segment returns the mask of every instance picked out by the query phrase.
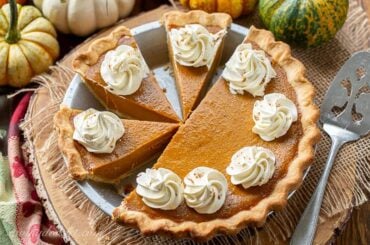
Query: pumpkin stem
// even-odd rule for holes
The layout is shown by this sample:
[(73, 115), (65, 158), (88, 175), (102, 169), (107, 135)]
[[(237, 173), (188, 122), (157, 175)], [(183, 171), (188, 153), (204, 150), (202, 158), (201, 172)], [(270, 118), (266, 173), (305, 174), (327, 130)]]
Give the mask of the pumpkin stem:
[(8, 31), (5, 37), (5, 41), (11, 44), (14, 43), (18, 42), (20, 39), (20, 35), (17, 29), (18, 21), (18, 14), (16, 0), (9, 0), (10, 14), (10, 23)]

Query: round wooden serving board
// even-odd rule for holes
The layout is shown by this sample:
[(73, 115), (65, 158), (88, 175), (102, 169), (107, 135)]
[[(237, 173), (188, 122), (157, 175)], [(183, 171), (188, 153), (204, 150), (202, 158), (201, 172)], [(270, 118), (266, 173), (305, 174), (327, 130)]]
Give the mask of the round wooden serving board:
[[(44, 205), (49, 216), (58, 225), (58, 229), (62, 232), (66, 239), (73, 243), (82, 244), (98, 244), (98, 239), (96, 232), (89, 223), (88, 214), (85, 210), (75, 207), (75, 205), (61, 189), (53, 178), (51, 171), (45, 163), (41, 164), (38, 160), (41, 156), (40, 150), (44, 145), (49, 133), (52, 129), (46, 128), (39, 132), (30, 132), (33, 136), (32, 141), (28, 143), (34, 158), (34, 173), (38, 182), (38, 192), (44, 200)], [(338, 233), (337, 231), (342, 229), (351, 214), (351, 209), (345, 210), (332, 217), (321, 220), (315, 240), (315, 244), (325, 244), (332, 240)], [(167, 6), (162, 6), (152, 11), (139, 15), (124, 22), (124, 25), (131, 28), (152, 21), (158, 20), (164, 12), (173, 9)], [(31, 105), (28, 112), (28, 117), (32, 118), (33, 115), (37, 115), (50, 101), (50, 94), (46, 88), (40, 88), (34, 94)], [(60, 62), (63, 66), (71, 67), (71, 63), (76, 53), (86, 49), (87, 46), (95, 39), (106, 34), (111, 29), (108, 29), (87, 40), (73, 51), (65, 56)], [(250, 22), (246, 19), (239, 19), (237, 23), (245, 24)], [(351, 186), (344, 184), (339, 188), (347, 188), (351, 193)], [(355, 178), (354, 173), (352, 178)]]

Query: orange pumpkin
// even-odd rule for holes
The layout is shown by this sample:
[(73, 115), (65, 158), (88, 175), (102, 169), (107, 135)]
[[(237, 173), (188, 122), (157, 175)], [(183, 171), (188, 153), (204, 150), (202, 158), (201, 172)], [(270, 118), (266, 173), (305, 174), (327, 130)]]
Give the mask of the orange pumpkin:
[(56, 39), (56, 32), (52, 24), (42, 16), (41, 12), (36, 7), (28, 5), (25, 6), (17, 5), (15, 0), (10, 0), (9, 3), (0, 8), (0, 86), (7, 85), (14, 87), (23, 87), (30, 83), (32, 77), (48, 70), (49, 66), (53, 64), (59, 53), (59, 45)]
[[(0, 0), (0, 7), (9, 2), (8, 1), (8, 0)], [(22, 5), (26, 3), (27, 0), (19, 0), (15, 1), (19, 4), (23, 4)]]
[(200, 9), (210, 13), (215, 12), (222, 12), (230, 14), (234, 18), (238, 18), (239, 16), (248, 14), (252, 12), (256, 6), (257, 0), (180, 0), (180, 3), (184, 6), (191, 9)]

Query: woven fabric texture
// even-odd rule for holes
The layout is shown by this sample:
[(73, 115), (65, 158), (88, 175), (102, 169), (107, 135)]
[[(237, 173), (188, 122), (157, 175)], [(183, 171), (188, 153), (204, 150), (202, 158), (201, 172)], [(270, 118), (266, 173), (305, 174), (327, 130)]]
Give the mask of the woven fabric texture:
[[(135, 229), (115, 224), (111, 219), (89, 201), (70, 178), (56, 143), (56, 135), (53, 130), (52, 119), (60, 104), (73, 74), (70, 69), (62, 65), (52, 68), (52, 72), (38, 77), (35, 81), (48, 88), (49, 101), (42, 110), (36, 112), (28, 113), (23, 126), (30, 150), (39, 166), (47, 168), (53, 173), (54, 179), (75, 205), (87, 213), (91, 224), (96, 232), (101, 243), (108, 244), (142, 244), (146, 243), (177, 244), (192, 244), (197, 242), (189, 239), (174, 240), (164, 236), (158, 236), (144, 237)], [(332, 41), (321, 47), (309, 49), (292, 48), (293, 55), (301, 61), (306, 66), (308, 79), (314, 84), (317, 91), (316, 101), (319, 106), (330, 83), (336, 73), (353, 52), (370, 48), (370, 25), (364, 11), (352, 0), (348, 17), (344, 26)], [(361, 204), (368, 200), (370, 187), (370, 141), (368, 136), (355, 143), (349, 144), (342, 148), (338, 156), (332, 171), (320, 214), (320, 222), (344, 210)], [(285, 209), (270, 216), (263, 228), (246, 228), (236, 235), (232, 236), (219, 235), (208, 242), (212, 244), (247, 243), (276, 243), (286, 241), (292, 233), (315, 187), (327, 158), (331, 143), (329, 137), (324, 134), (317, 147), (315, 160), (303, 184), (295, 194), (289, 200)], [(254, 25), (258, 27), (262, 27), (257, 14), (235, 22), (247, 26)], [(43, 145), (35, 148), (33, 143), (39, 136), (40, 131), (47, 136), (43, 141)]]

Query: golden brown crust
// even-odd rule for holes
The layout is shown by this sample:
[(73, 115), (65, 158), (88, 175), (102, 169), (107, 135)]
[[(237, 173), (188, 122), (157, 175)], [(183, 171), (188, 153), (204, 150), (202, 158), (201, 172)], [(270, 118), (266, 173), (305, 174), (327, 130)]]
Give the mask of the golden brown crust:
[[(76, 147), (73, 137), (74, 130), (73, 125), (71, 122), (71, 118), (82, 111), (74, 109), (65, 106), (61, 106), (60, 110), (55, 114), (54, 119), (54, 127), (57, 132), (58, 136), (58, 146), (67, 165), (69, 170), (69, 172), (73, 179), (78, 180), (83, 180), (88, 179), (93, 180), (97, 182), (107, 183), (115, 185), (119, 183), (122, 179), (128, 176), (132, 175), (132, 173), (136, 171), (136, 168), (132, 168), (131, 170), (124, 173), (116, 177), (109, 178), (104, 176), (99, 175), (85, 168), (82, 161), (81, 154)], [(159, 152), (155, 152), (148, 150), (146, 151), (153, 152), (151, 156), (142, 163), (151, 162), (159, 156)], [(169, 126), (170, 124), (172, 129), (177, 129), (178, 125), (177, 124), (167, 123)], [(159, 123), (162, 124), (166, 124), (166, 123)]]
[[(180, 97), (182, 114), (184, 121), (188, 118), (192, 111), (200, 102), (206, 91), (208, 83), (215, 70), (218, 66), (220, 62), (224, 45), (225, 37), (222, 38), (211, 66), (207, 71), (203, 71), (208, 75), (197, 77), (195, 75), (188, 78), (189, 75), (179, 71), (179, 65), (174, 58), (173, 51), (168, 31), (171, 26), (183, 26), (187, 24), (196, 23), (206, 26), (216, 26), (220, 28), (225, 29), (229, 27), (231, 23), (231, 18), (228, 14), (218, 13), (210, 14), (200, 10), (195, 10), (187, 12), (173, 11), (164, 14), (161, 21), (165, 24), (168, 33), (167, 42), (170, 62), (172, 66), (174, 73), (176, 85), (176, 88)], [(187, 97), (183, 98), (184, 86), (188, 86), (186, 91), (189, 91), (189, 85), (190, 87), (190, 94), (196, 94), (195, 102), (192, 98)], [(203, 85), (199, 93), (195, 93), (191, 89), (194, 83)], [(201, 69), (203, 68), (198, 68), (190, 67), (196, 69)], [(196, 72), (189, 74), (198, 74)]]
[(76, 147), (73, 138), (73, 134), (74, 130), (70, 121), (72, 116), (81, 111), (62, 106), (59, 110), (54, 117), (54, 127), (57, 132), (58, 136), (58, 145), (64, 159), (68, 166), (69, 172), (73, 179), (77, 180), (81, 180), (90, 179), (99, 182), (105, 183), (116, 184), (122, 179), (130, 175), (132, 171), (125, 174), (116, 179), (109, 179), (94, 175), (88, 172), (84, 167), (82, 161), (81, 156)]
[(81, 53), (77, 55), (73, 62), (73, 66), (74, 70), (84, 76), (89, 68), (91, 66), (97, 63), (100, 57), (109, 50), (114, 49), (117, 45), (120, 39), (125, 36), (132, 37), (132, 35), (129, 29), (123, 26), (121, 26), (114, 29), (108, 36), (98, 39), (91, 44), (86, 52)]
[(161, 233), (170, 233), (178, 237), (185, 236), (189, 236), (201, 239), (208, 239), (217, 233), (235, 234), (247, 225), (253, 225), (262, 226), (271, 210), (280, 210), (286, 205), (288, 194), (292, 191), (298, 188), (302, 181), (304, 170), (310, 165), (314, 155), (314, 146), (318, 141), (320, 137), (320, 132), (316, 124), (319, 117), (319, 111), (314, 102), (314, 86), (305, 78), (305, 69), (302, 63), (291, 56), (291, 51), (289, 46), (282, 42), (275, 41), (272, 33), (265, 30), (259, 30), (252, 26), (246, 39), (257, 44), (262, 49), (272, 57), (273, 61), (277, 63), (285, 70), (288, 80), (295, 90), (297, 95), (299, 107), (301, 114), (301, 121), (303, 134), (298, 145), (298, 152), (296, 157), (292, 162), (285, 177), (278, 182), (273, 192), (251, 209), (242, 211), (226, 219), (218, 219), (207, 222), (198, 223), (186, 221), (188, 222), (177, 223), (168, 219), (151, 219), (147, 214), (135, 211), (128, 210), (122, 205), (115, 210), (113, 214), (113, 218), (119, 221), (139, 227), (142, 233), (146, 234)]
[(161, 20), (161, 22), (165, 24), (166, 28), (167, 28), (173, 25), (176, 26), (183, 26), (187, 24), (191, 24), (196, 23), (205, 26), (218, 26), (222, 28), (226, 28), (229, 27), (232, 21), (231, 16), (225, 13), (214, 13), (210, 14), (204, 11), (200, 10), (193, 10), (188, 12), (175, 11), (171, 11), (164, 14)]
[[(131, 40), (129, 45), (141, 52), (130, 30), (124, 26), (118, 26), (110, 34), (94, 41), (89, 45), (87, 50), (78, 54), (74, 59), (72, 63), (74, 70), (82, 76), (82, 81), (88, 86), (86, 86), (89, 90), (101, 103), (106, 108), (125, 118), (130, 118), (147, 120), (152, 121), (175, 122), (179, 122), (179, 118), (177, 116), (155, 78), (154, 74), (151, 70), (145, 79), (147, 85), (145, 89), (141, 89), (142, 93), (152, 90), (154, 100), (149, 97), (144, 99), (139, 95), (120, 96), (108, 93), (102, 95), (102, 90), (106, 91), (106, 88), (104, 80), (100, 78), (100, 73), (98, 79), (93, 78), (95, 75), (90, 74), (101, 58), (107, 52), (114, 49), (126, 40)], [(124, 103), (128, 103), (127, 100), (131, 101), (135, 104), (137, 111), (145, 111), (146, 114), (144, 118), (137, 115), (140, 113), (133, 113), (129, 106), (120, 106)], [(116, 105), (115, 101), (119, 101), (121, 102), (119, 106)], [(140, 95), (140, 88), (138, 92)]]
[(58, 136), (58, 145), (65, 160), (68, 164), (68, 168), (70, 173), (74, 179), (81, 180), (86, 179), (89, 173), (83, 166), (82, 161), (80, 155), (75, 146), (73, 138), (73, 134), (74, 130), (70, 122), (70, 118), (74, 115), (76, 110), (73, 110), (66, 107), (61, 106), (60, 110), (55, 114), (54, 119), (54, 127), (57, 132)]

